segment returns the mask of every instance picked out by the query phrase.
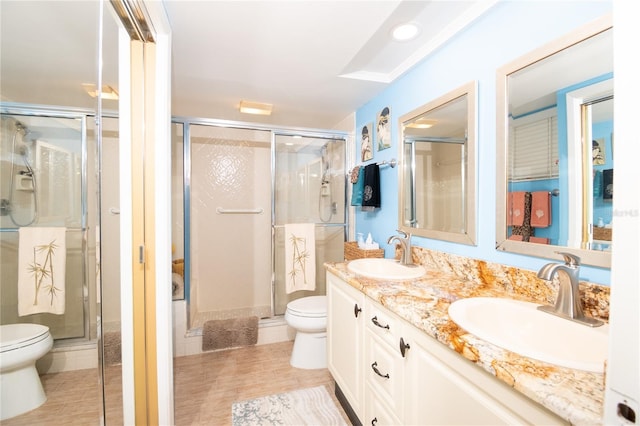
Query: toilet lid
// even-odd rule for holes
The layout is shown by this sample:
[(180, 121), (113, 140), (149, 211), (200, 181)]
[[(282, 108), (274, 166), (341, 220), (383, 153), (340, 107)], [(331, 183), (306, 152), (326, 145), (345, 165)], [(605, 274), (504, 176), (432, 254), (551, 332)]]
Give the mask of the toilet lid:
[(287, 309), (291, 314), (309, 317), (322, 317), (327, 315), (327, 307), (326, 296), (309, 296), (292, 301), (287, 304)]
[(9, 324), (0, 326), (0, 352), (8, 351), (36, 343), (47, 338), (49, 335), (49, 328), (43, 325), (37, 324)]

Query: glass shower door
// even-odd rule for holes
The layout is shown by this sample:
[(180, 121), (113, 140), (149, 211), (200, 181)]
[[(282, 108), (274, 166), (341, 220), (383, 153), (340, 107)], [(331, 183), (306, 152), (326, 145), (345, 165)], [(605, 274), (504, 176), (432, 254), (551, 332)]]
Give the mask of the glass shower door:
[[(323, 264), (328, 261), (341, 261), (344, 257), (344, 244), (346, 232), (345, 194), (346, 184), (346, 140), (338, 138), (275, 134), (274, 151), (274, 204), (272, 221), (274, 230), (274, 264), (273, 303), (275, 316), (285, 314), (287, 302), (301, 297), (326, 294), (325, 274)], [(286, 287), (287, 273), (285, 254), (285, 247), (290, 237), (285, 234), (286, 224), (313, 224), (315, 229), (315, 290), (300, 290), (288, 293)]]
[(267, 317), (271, 315), (270, 290), (269, 286), (271, 274), (270, 231), (270, 131), (230, 128), (205, 125), (189, 125), (191, 161), (190, 210), (189, 256), (190, 273), (187, 298), (189, 302), (192, 328), (201, 327), (206, 320), (234, 318), (249, 316)]

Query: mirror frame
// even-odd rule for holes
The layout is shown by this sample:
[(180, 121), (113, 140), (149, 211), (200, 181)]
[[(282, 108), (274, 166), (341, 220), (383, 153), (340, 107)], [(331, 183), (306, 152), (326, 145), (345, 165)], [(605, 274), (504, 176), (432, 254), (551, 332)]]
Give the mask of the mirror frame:
[[(399, 136), (398, 141), (398, 156), (400, 167), (398, 181), (398, 229), (414, 236), (429, 238), (476, 246), (477, 236), (476, 231), (477, 165), (476, 145), (477, 135), (477, 81), (471, 81), (401, 116), (398, 122)], [(419, 116), (446, 104), (465, 95), (467, 104), (467, 133), (466, 150), (465, 195), (466, 210), (465, 214), (466, 228), (466, 233), (458, 233), (421, 228), (416, 228), (405, 225), (404, 210), (406, 199), (404, 188), (406, 183), (404, 170), (406, 159), (404, 153), (404, 124)]]
[(497, 124), (496, 133), (497, 138), (496, 145), (496, 249), (502, 251), (557, 260), (559, 251), (568, 252), (579, 256), (582, 264), (605, 268), (611, 268), (611, 252), (553, 245), (538, 244), (507, 239), (507, 217), (509, 120), (508, 89), (507, 83), (509, 75), (596, 35), (613, 28), (611, 15), (607, 15), (522, 56), (498, 69), (496, 84), (497, 97), (496, 106), (497, 110), (496, 115)]

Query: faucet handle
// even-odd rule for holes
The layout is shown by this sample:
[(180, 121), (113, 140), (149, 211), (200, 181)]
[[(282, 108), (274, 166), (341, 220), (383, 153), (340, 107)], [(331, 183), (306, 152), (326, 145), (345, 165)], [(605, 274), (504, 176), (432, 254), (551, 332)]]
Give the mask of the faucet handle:
[(574, 254), (566, 252), (562, 252), (556, 251), (556, 253), (562, 255), (564, 259), (566, 265), (573, 267), (577, 267), (580, 266), (580, 257), (579, 257)]

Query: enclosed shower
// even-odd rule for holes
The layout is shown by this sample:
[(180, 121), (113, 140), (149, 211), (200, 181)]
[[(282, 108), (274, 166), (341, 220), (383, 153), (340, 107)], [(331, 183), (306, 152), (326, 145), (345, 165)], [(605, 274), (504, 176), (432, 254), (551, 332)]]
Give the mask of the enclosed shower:
[[(189, 307), (191, 329), (196, 329), (208, 320), (255, 316), (268, 321), (284, 314), (288, 302), (296, 298), (316, 294), (325, 294), (324, 261), (342, 261), (346, 227), (345, 201), (346, 175), (346, 136), (324, 132), (284, 131), (265, 127), (215, 121), (185, 119), (173, 125), (173, 246), (174, 269), (184, 276), (184, 295)], [(315, 291), (285, 292), (284, 227), (286, 223), (310, 223), (315, 225), (316, 275)]]
[[(37, 178), (30, 161), (31, 153), (37, 142), (34, 136), (26, 126), (16, 119), (14, 123), (15, 129), (11, 138), (11, 146), (10, 155), (19, 155), (22, 161), (22, 170), (19, 164), (15, 159), (11, 162), (9, 177), (10, 182), (8, 199), (2, 199), (0, 215), (8, 215), (12, 223), (16, 226), (28, 226), (36, 222), (38, 215)], [(28, 213), (23, 224), (20, 221), (18, 211), (20, 205), (17, 201), (19, 191), (25, 191), (29, 193), (29, 201), (27, 209)], [(20, 135), (19, 147), (17, 140)]]
[[(95, 261), (89, 258), (96, 251), (90, 250), (87, 211), (87, 118), (80, 114), (57, 114), (24, 110), (22, 114), (3, 111), (1, 119), (0, 172), (0, 189), (1, 311), (0, 324), (36, 323), (48, 326), (53, 337), (58, 341), (87, 340), (91, 338), (90, 326), (89, 283), (90, 274), (95, 276)], [(57, 296), (64, 299), (64, 313), (52, 313), (47, 310), (26, 314), (19, 309), (27, 304), (18, 287), (29, 285), (25, 277), (30, 278), (36, 273), (53, 274), (45, 265), (36, 270), (32, 267), (27, 271), (20, 271), (19, 253), (21, 245), (29, 244), (20, 230), (36, 228), (57, 230), (63, 237), (55, 246), (64, 246), (65, 250), (58, 250), (55, 254), (66, 267), (61, 282), (56, 283)]]

